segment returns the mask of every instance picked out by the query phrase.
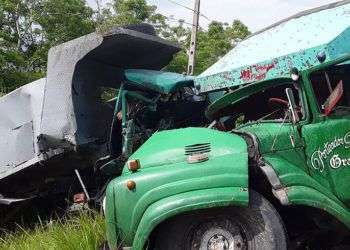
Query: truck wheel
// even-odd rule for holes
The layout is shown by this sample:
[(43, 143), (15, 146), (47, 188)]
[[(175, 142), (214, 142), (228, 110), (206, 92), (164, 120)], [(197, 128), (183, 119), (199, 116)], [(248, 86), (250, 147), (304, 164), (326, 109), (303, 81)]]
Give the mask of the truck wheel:
[(272, 205), (266, 199), (256, 192), (250, 191), (250, 206), (246, 208), (244, 207), (218, 209), (214, 211), (197, 214), (187, 214), (170, 220), (158, 228), (155, 238), (155, 249), (160, 250), (221, 250), (244, 249), (287, 249), (287, 237), (283, 223), (278, 213)]

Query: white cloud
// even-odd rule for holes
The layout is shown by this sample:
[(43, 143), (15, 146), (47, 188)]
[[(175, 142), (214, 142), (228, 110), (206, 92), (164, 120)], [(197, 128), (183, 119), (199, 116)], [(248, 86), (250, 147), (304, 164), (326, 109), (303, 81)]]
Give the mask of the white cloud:
[[(201, 0), (201, 12), (210, 18), (210, 19), (230, 23), (235, 19), (239, 19), (248, 26), (251, 31), (256, 31), (299, 12), (308, 9), (316, 7), (333, 2), (337, 0), (242, 0)], [(183, 19), (187, 22), (192, 22), (192, 12), (172, 3), (168, 0), (147, 0), (149, 4), (157, 5), (159, 12), (167, 16), (174, 16), (175, 19)], [(188, 7), (193, 8), (193, 4), (194, 0), (173, 0)], [(201, 25), (206, 27), (209, 21), (204, 18), (201, 18)], [(88, 0), (89, 4), (95, 6), (95, 0)], [(102, 0), (102, 2), (106, 2), (106, 0)]]

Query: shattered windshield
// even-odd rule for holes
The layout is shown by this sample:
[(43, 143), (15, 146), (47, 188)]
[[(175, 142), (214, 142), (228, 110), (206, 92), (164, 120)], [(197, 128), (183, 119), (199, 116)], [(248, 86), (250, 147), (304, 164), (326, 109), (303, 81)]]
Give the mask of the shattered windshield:
[[(173, 93), (167, 94), (162, 94), (144, 91), (126, 91), (125, 101), (123, 101), (124, 115), (122, 110), (117, 112), (119, 126), (115, 127), (120, 131), (117, 133), (120, 137), (123, 132), (123, 155), (129, 155), (136, 150), (154, 133), (158, 131), (181, 128), (192, 126), (201, 126), (207, 123), (204, 113), (204, 110), (207, 105), (207, 98), (204, 96), (198, 96), (190, 92), (184, 87)], [(119, 125), (123, 124), (123, 128)]]
[(231, 103), (218, 111), (215, 116), (218, 123), (216, 126), (221, 130), (227, 131), (238, 128), (246, 124), (267, 121), (281, 122), (286, 121), (290, 118), (287, 117), (288, 111), (288, 100), (285, 92), (286, 88), (291, 88), (294, 93), (298, 106), (297, 111), (302, 118), (304, 114), (300, 97), (299, 83), (286, 83), (278, 84), (265, 88), (262, 90), (243, 97), (241, 101)]

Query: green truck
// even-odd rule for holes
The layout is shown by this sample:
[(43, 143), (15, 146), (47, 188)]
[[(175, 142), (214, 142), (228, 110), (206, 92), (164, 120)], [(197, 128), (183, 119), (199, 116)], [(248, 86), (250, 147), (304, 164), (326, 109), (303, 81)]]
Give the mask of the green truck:
[[(194, 79), (194, 85), (199, 94), (207, 95), (211, 102), (204, 112), (211, 123), (201, 127), (190, 127), (156, 132), (131, 155), (118, 176), (109, 183), (104, 204), (108, 244), (111, 249), (280, 249), (315, 249), (349, 248), (350, 210), (350, 65), (350, 1), (343, 1), (298, 14), (269, 27), (247, 38), (210, 68)], [(190, 107), (186, 112), (193, 112)]]

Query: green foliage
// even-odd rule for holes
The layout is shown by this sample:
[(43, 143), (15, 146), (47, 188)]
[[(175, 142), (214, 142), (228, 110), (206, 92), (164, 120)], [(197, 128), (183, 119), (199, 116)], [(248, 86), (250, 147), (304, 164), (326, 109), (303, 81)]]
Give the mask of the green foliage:
[[(214, 21), (209, 24), (207, 31), (200, 29), (198, 33), (195, 74), (199, 74), (212, 65), (224, 55), (230, 51), (237, 43), (242, 40), (250, 34), (249, 30), (243, 23), (236, 19), (231, 26), (230, 25)], [(187, 71), (187, 53), (182, 50), (174, 59), (167, 68), (169, 70), (181, 73)], [(185, 29), (181, 26), (173, 28), (175, 34), (180, 34), (181, 40), (177, 35), (177, 39), (181, 41), (184, 48), (189, 48), (191, 31), (190, 29)]]
[(98, 26), (98, 30), (102, 32), (107, 31), (112, 28), (116, 26), (131, 25), (143, 23), (149, 23), (155, 26), (157, 33), (160, 34), (168, 28), (166, 17), (156, 12), (157, 8), (158, 7), (154, 6), (148, 5), (146, 0), (112, 0), (108, 6), (108, 9), (101, 10), (100, 17), (100, 22)]
[(94, 31), (93, 10), (86, 6), (85, 0), (0, 0), (0, 92), (8, 92), (24, 84), (45, 76), (47, 57), (47, 53), (49, 48), (60, 43), (73, 39), (88, 33)]
[(105, 238), (105, 233), (104, 218), (102, 215), (92, 212), (84, 212), (76, 217), (64, 218), (60, 220), (38, 225), (32, 230), (27, 230), (20, 228), (14, 233), (8, 233), (2, 238), (0, 238), (0, 249), (13, 250), (45, 250), (49, 249), (52, 250), (75, 250), (80, 249), (89, 250), (96, 250), (101, 245)]
[(37, 4), (34, 14), (34, 19), (41, 28), (45, 43), (49, 46), (53, 46), (73, 39), (84, 35), (93, 32), (95, 27), (95, 24), (92, 18), (93, 14), (93, 10), (87, 6), (85, 0), (41, 0), (41, 4)]
[(114, 9), (116, 13), (117, 14), (115, 18), (117, 22), (116, 24), (120, 25), (129, 24), (135, 24), (146, 21), (149, 17), (153, 14), (154, 10), (152, 7), (147, 4), (146, 0), (115, 0), (113, 6)]
[(0, 0), (0, 81), (0, 92), (6, 92), (13, 89), (22, 83), (36, 79), (37, 72), (35, 72), (36, 64), (32, 57), (35, 52), (35, 48), (32, 47), (36, 42), (36, 36), (31, 32), (32, 26), (32, 20), (29, 18), (32, 5), (34, 4), (30, 1), (16, 0)]
[[(45, 76), (48, 50), (54, 46), (92, 32), (97, 26), (99, 31), (104, 32), (116, 26), (132, 24), (147, 23), (154, 25), (158, 35), (168, 40), (179, 43), (184, 49), (182, 52), (178, 53), (169, 65), (166, 70), (182, 73), (187, 71), (188, 56), (186, 50), (189, 46), (190, 42), (191, 26), (186, 26), (185, 22), (181, 20), (175, 25), (170, 25), (168, 18), (157, 12), (157, 7), (147, 4), (147, 0), (110, 0), (106, 8), (98, 8), (96, 13), (86, 4), (86, 0), (0, 0), (0, 93), (6, 93), (24, 84)], [(194, 74), (199, 74), (214, 63), (236, 45), (240, 41), (250, 34), (247, 27), (240, 20), (236, 20), (230, 25), (214, 21), (210, 24), (207, 31), (200, 28), (198, 36), (197, 62)]]

